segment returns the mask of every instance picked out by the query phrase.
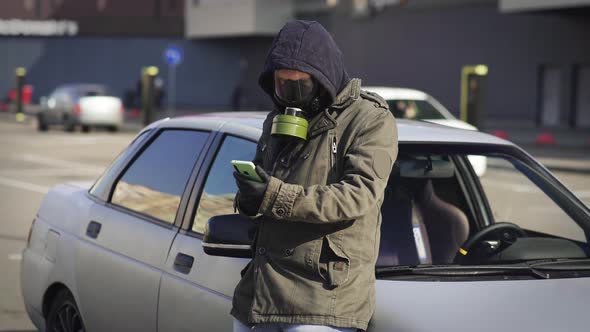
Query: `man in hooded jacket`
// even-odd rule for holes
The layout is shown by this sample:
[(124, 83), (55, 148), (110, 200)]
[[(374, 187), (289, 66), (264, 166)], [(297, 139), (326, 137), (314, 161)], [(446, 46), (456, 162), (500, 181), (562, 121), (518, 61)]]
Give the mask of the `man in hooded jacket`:
[[(350, 79), (344, 67), (341, 52), (328, 32), (318, 22), (290, 21), (282, 28), (272, 43), (258, 84), (274, 101), (277, 108), (266, 117), (254, 161), (262, 182), (257, 182), (234, 172), (239, 190), (235, 200), (240, 213), (256, 218), (259, 222), (253, 259), (243, 272), (243, 276), (235, 290), (233, 300), (234, 331), (252, 328), (263, 331), (343, 331), (366, 330), (375, 306), (375, 280), (374, 267), (378, 254), (381, 220), (380, 209), (389, 175), (397, 154), (397, 130), (394, 118), (382, 97), (360, 90), (360, 79)], [(301, 107), (310, 122), (306, 140), (271, 135), (272, 119), (282, 113), (286, 106)]]

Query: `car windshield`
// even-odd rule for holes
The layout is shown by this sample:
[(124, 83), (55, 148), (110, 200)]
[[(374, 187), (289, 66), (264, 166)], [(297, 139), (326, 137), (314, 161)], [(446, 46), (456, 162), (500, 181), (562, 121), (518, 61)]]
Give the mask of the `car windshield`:
[(103, 96), (108, 95), (108, 92), (106, 88), (102, 86), (82, 86), (71, 90), (76, 100), (82, 97), (99, 96)]
[(442, 113), (438, 110), (432, 104), (425, 100), (392, 99), (388, 99), (387, 102), (391, 111), (396, 118), (415, 120), (430, 120), (445, 119)]
[(76, 101), (82, 97), (99, 96), (105, 96), (110, 95), (109, 90), (105, 86), (89, 84), (90, 85), (70, 85), (62, 86), (58, 88), (51, 93), (51, 97), (56, 98), (69, 99), (67, 100)]
[[(464, 153), (458, 148), (400, 146), (400, 152), (386, 189), (382, 213), (381, 240), (377, 269), (398, 266), (452, 265), (475, 266), (494, 264), (510, 264), (549, 259), (587, 258), (589, 249), (586, 235), (590, 230), (583, 225), (588, 222), (588, 209), (543, 169), (527, 157), (487, 151), (478, 152), (476, 148), (470, 147)], [(484, 170), (477, 175), (475, 169)]]

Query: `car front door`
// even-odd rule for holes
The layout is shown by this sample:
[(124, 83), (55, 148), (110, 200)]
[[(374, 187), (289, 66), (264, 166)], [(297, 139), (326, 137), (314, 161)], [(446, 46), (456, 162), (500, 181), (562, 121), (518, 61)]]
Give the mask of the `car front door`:
[(79, 235), (81, 239), (77, 257), (77, 286), (81, 311), (88, 331), (156, 331), (158, 291), (163, 268), (171, 245), (178, 231), (178, 215), (182, 214), (189, 186), (197, 160), (207, 144), (209, 133), (201, 131), (169, 129), (156, 133), (132, 160), (115, 181), (106, 202), (96, 200), (87, 221), (83, 222)]
[(161, 285), (158, 315), (158, 331), (232, 331), (232, 319), (229, 314), (234, 289), (240, 278), (240, 271), (247, 265), (248, 259), (208, 256), (202, 251), (201, 240), (207, 220), (213, 215), (234, 214), (233, 201), (237, 189), (232, 173), (231, 160), (253, 160), (256, 149), (256, 142), (233, 136), (225, 136), (211, 161), (209, 169), (203, 169), (195, 185), (194, 195), (187, 206), (196, 208), (187, 211), (185, 219), (190, 221), (185, 232), (181, 232), (175, 239), (166, 263)]

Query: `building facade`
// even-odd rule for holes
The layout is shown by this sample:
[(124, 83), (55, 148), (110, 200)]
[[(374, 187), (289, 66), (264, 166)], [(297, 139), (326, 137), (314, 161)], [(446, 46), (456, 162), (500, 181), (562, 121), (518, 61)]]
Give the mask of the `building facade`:
[[(342, 49), (351, 75), (362, 78), (365, 85), (401, 86), (424, 90), (442, 102), (455, 114), (459, 114), (461, 69), (466, 65), (485, 64), (490, 68), (485, 84), (483, 118), (489, 121), (519, 123), (534, 126), (573, 128), (590, 128), (590, 0), (273, 0), (135, 0), (125, 1), (103, 0), (27, 0), (18, 2), (19, 8), (0, 3), (0, 95), (13, 85), (14, 66), (26, 66), (29, 70), (28, 81), (35, 85), (35, 96), (46, 94), (57, 84), (69, 82), (95, 82), (110, 85), (115, 93), (122, 95), (136, 84), (141, 68), (148, 65), (158, 66), (165, 83), (169, 76), (162, 52), (171, 44), (183, 48), (184, 60), (176, 69), (176, 104), (180, 107), (200, 109), (230, 109), (241, 103), (240, 109), (268, 109), (273, 105), (257, 86), (257, 79), (273, 35), (286, 20), (297, 18), (317, 20), (326, 26)], [(19, 36), (2, 34), (2, 22), (15, 17), (28, 20), (65, 20), (77, 23), (77, 34), (54, 36)]]

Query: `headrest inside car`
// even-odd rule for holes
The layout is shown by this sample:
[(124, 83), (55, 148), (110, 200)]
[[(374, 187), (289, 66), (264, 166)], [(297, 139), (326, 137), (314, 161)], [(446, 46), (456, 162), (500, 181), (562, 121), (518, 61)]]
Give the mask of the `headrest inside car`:
[(451, 161), (438, 159), (434, 160), (429, 158), (423, 159), (415, 159), (398, 159), (394, 168), (394, 174), (404, 178), (424, 178), (428, 179), (437, 178), (449, 178), (453, 176), (455, 169), (453, 164)]

